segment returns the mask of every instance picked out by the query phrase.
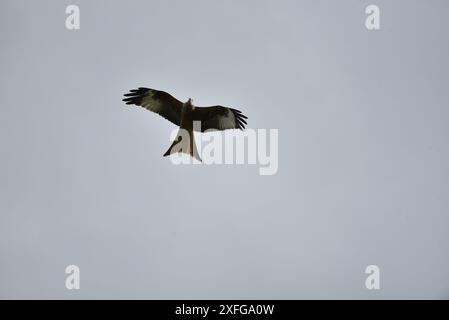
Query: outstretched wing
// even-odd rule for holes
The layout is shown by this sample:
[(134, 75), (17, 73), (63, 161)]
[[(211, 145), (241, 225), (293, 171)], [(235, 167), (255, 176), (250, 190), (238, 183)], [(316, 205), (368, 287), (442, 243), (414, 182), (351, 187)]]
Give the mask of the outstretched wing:
[(241, 111), (234, 109), (221, 106), (212, 106), (208, 107), (195, 107), (192, 113), (194, 121), (201, 121), (201, 132), (212, 129), (218, 130), (235, 129), (239, 129), (243, 130), (247, 124), (245, 120), (247, 117), (241, 113)]
[(123, 96), (127, 97), (122, 100), (128, 105), (132, 104), (144, 107), (146, 109), (156, 113), (160, 115), (166, 119), (179, 126), (181, 121), (181, 116), (182, 102), (178, 100), (166, 92), (152, 89), (148, 88), (140, 87), (141, 88), (129, 90), (131, 91)]

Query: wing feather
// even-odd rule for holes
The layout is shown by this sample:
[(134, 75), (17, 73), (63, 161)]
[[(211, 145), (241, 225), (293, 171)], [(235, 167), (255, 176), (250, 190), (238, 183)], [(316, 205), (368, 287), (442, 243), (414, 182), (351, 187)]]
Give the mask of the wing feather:
[(166, 119), (179, 126), (181, 121), (182, 102), (178, 100), (166, 92), (152, 89), (148, 88), (140, 87), (141, 88), (129, 90), (130, 92), (123, 95), (126, 97), (122, 100), (128, 105), (136, 105), (141, 106), (146, 109), (156, 113), (160, 115)]
[(241, 111), (231, 108), (220, 106), (211, 106), (209, 107), (197, 107), (192, 111), (194, 121), (201, 121), (201, 132), (208, 130), (216, 130), (237, 129), (244, 130), (246, 123), (247, 116), (243, 115)]

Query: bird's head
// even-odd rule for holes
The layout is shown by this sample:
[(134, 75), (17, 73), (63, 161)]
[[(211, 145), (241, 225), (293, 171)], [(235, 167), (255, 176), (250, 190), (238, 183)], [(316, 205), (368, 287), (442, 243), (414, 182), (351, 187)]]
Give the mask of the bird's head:
[(193, 110), (194, 108), (193, 102), (192, 98), (190, 98), (187, 100), (188, 101), (184, 103), (184, 108), (185, 106), (186, 110)]

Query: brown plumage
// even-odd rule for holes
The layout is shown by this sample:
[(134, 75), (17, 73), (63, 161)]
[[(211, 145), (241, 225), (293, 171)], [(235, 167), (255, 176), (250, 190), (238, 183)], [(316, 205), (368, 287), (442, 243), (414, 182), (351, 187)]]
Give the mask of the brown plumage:
[[(193, 157), (201, 161), (195, 146), (193, 131), (198, 131), (197, 127), (192, 125), (194, 121), (201, 121), (201, 132), (208, 130), (244, 129), (246, 124), (247, 117), (238, 110), (226, 107), (220, 106), (198, 107), (193, 105), (191, 99), (184, 103), (178, 100), (168, 93), (163, 91), (140, 87), (140, 88), (131, 90), (126, 94), (123, 100), (127, 104), (132, 104), (141, 106), (160, 115), (180, 127), (180, 131), (173, 143), (164, 155), (165, 156), (169, 155), (175, 152), (181, 152), (189, 154)], [(186, 136), (185, 131), (189, 136), (188, 143), (182, 138)]]

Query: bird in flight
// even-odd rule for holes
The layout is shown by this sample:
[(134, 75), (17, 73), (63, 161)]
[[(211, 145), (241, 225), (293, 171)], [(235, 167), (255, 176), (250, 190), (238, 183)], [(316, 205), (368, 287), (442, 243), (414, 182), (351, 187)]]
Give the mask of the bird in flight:
[[(191, 97), (184, 103), (178, 100), (167, 92), (152, 89), (143, 87), (137, 89), (133, 89), (128, 93), (124, 94), (125, 98), (123, 100), (128, 105), (137, 105), (156, 113), (178, 126), (179, 126), (178, 134), (170, 147), (164, 155), (167, 156), (177, 152), (188, 154), (197, 160), (201, 161), (195, 144), (193, 131), (198, 131), (236, 129), (244, 130), (247, 117), (240, 111), (235, 109), (217, 105), (216, 106), (200, 107), (194, 105)], [(195, 121), (199, 121), (201, 125), (200, 129), (192, 124)]]

